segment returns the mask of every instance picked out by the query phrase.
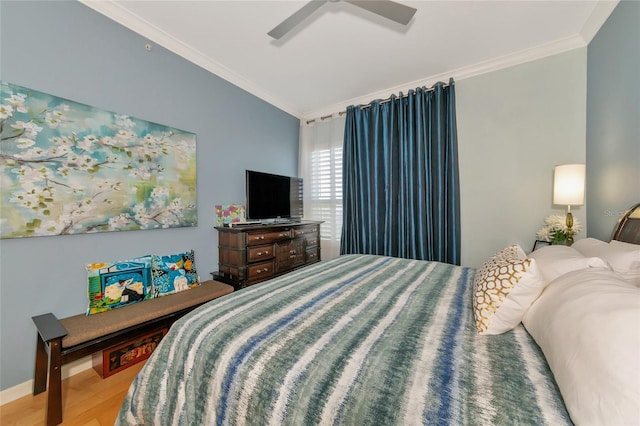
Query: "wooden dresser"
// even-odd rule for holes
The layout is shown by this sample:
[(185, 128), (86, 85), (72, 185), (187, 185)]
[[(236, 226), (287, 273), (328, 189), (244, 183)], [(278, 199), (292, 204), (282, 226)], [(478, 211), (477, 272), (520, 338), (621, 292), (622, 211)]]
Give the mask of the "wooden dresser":
[(233, 227), (216, 227), (219, 234), (219, 271), (213, 274), (215, 279), (231, 284), (238, 288), (246, 287), (319, 261), (321, 257), (320, 252), (320, 221), (303, 221), (296, 223), (275, 224), (263, 225), (248, 225)]

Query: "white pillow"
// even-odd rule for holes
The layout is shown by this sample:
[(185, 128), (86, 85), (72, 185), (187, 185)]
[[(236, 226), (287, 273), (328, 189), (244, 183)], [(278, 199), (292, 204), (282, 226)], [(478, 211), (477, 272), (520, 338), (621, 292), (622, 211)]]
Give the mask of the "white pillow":
[(529, 257), (536, 260), (539, 268), (547, 284), (565, 273), (580, 269), (597, 267), (610, 268), (604, 260), (598, 257), (586, 257), (572, 247), (561, 245), (551, 245), (540, 248), (531, 253)]
[(612, 271), (600, 268), (588, 268), (567, 273), (548, 285), (526, 313), (522, 321), (525, 327), (542, 350), (553, 373), (573, 423), (581, 425), (640, 425), (640, 333), (638, 328), (640, 323), (640, 289), (621, 279)]
[(609, 244), (618, 248), (634, 252), (640, 250), (640, 245), (621, 241), (615, 240), (610, 240)]
[(528, 259), (519, 245), (513, 245), (498, 252), (492, 258), (485, 262), (481, 268), (477, 270), (474, 280), (474, 294), (473, 305), (477, 328), (480, 334), (493, 335), (503, 333), (512, 329), (520, 323), (524, 314), (531, 304), (540, 294), (544, 287), (544, 280), (538, 269), (534, 260)]
[(572, 247), (585, 256), (596, 256), (601, 258), (607, 262), (613, 270), (626, 280), (637, 286), (640, 286), (640, 245), (632, 244), (613, 240), (609, 243), (592, 238), (585, 238), (576, 241)]
[(640, 245), (614, 240), (612, 240), (609, 244), (619, 249), (624, 250), (628, 255), (631, 260), (628, 270), (624, 272), (620, 272), (626, 280), (631, 282), (640, 288)]

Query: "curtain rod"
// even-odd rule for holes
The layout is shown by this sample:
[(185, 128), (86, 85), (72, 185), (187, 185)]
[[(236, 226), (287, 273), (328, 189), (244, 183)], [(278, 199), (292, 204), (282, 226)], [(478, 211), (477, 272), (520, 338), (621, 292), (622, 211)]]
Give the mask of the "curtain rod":
[[(318, 119), (321, 121), (332, 117), (335, 114), (331, 114), (324, 116), (322, 116)], [(386, 103), (391, 101), (391, 95), (390, 97), (380, 100), (380, 104)], [(371, 107), (372, 103), (370, 103), (360, 106), (361, 109), (365, 109)], [(435, 86), (430, 87), (424, 90), (426, 92), (435, 91)], [(306, 123), (308, 125), (314, 123), (317, 119), (307, 120)], [(455, 84), (455, 82), (450, 83), (443, 83), (442, 86), (443, 88), (447, 87), (451, 84)], [(336, 113), (340, 116), (346, 114), (346, 110)], [(407, 97), (409, 93), (402, 95), (403, 98)], [(413, 90), (415, 89), (410, 89)]]
[[(321, 121), (333, 117), (334, 114), (337, 114), (335, 113), (334, 113), (324, 116), (322, 116), (318, 119)], [(316, 122), (317, 119), (313, 119), (311, 120), (307, 120), (306, 123), (308, 125), (313, 123)], [(345, 114), (346, 114), (346, 110), (345, 110), (337, 113), (339, 117)]]
[[(379, 104), (383, 104), (391, 101), (391, 95), (390, 97), (380, 100)], [(361, 109), (365, 109), (370, 107), (372, 106), (372, 102), (369, 103), (364, 105), (359, 106)], [(435, 90), (435, 86), (423, 90), (426, 92), (434, 91)], [(443, 83), (442, 86), (444, 88), (449, 86), (451, 84), (447, 83)], [(406, 98), (408, 96), (408, 92), (407, 94), (402, 95), (402, 98)], [(410, 90), (414, 90), (416, 89), (412, 89)]]

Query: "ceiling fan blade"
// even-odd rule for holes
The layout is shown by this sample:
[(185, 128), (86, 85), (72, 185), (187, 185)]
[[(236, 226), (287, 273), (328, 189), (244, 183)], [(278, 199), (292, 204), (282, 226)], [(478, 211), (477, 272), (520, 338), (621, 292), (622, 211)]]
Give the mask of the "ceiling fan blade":
[(279, 39), (309, 16), (329, 0), (312, 0), (277, 26), (267, 33), (275, 39)]
[(411, 21), (417, 9), (389, 0), (343, 0), (345, 1), (359, 7), (401, 24), (406, 25)]

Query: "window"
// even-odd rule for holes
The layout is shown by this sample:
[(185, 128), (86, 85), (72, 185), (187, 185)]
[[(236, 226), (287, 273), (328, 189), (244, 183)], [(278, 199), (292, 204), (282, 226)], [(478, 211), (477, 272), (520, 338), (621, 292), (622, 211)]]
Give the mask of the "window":
[(300, 173), (304, 181), (304, 215), (305, 219), (325, 221), (320, 227), (321, 241), (321, 255), (323, 259), (337, 257), (340, 252), (340, 242), (342, 226), (342, 145), (345, 119), (341, 117), (315, 122), (302, 127), (300, 141)]
[(309, 208), (307, 209), (308, 215), (314, 219), (325, 221), (325, 226), (321, 226), (321, 240), (330, 241), (337, 241), (339, 245), (342, 223), (342, 147), (313, 151), (311, 155), (310, 191), (308, 202)]

